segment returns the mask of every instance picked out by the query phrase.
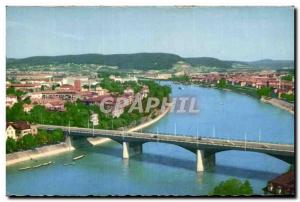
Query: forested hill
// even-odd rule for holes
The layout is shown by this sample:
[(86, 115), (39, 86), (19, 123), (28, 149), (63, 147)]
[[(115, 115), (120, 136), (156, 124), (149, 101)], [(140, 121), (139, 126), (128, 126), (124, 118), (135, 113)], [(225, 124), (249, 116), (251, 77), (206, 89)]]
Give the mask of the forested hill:
[(231, 68), (233, 63), (233, 61), (225, 61), (214, 58), (208, 57), (197, 57), (193, 58), (185, 58), (185, 62), (186, 61), (192, 65), (194, 66), (198, 66), (198, 65), (214, 67), (225, 68)]
[(173, 64), (177, 63), (178, 61), (183, 60), (180, 56), (174, 54), (160, 53), (137, 53), (135, 54), (114, 54), (110, 55), (94, 54), (71, 55), (55, 56), (39, 56), (31, 57), (20, 59), (7, 59), (7, 65), (25, 64), (34, 65), (59, 64), (70, 63), (81, 64), (97, 64), (113, 66), (117, 66), (124, 69), (145, 69), (143, 70), (152, 69), (167, 69), (172, 68)]
[(249, 62), (242, 61), (238, 61), (220, 60), (215, 58), (207, 57), (196, 57), (194, 58), (185, 58), (185, 61), (189, 63), (193, 66), (201, 66), (199, 65), (211, 67), (228, 68), (232, 68), (234, 64), (235, 65), (240, 65), (258, 68), (278, 69), (286, 67), (293, 68), (294, 66), (294, 61), (290, 60), (274, 60), (268, 59), (255, 61)]
[(250, 62), (221, 60), (216, 58), (206, 57), (184, 58), (174, 54), (162, 53), (138, 53), (134, 54), (113, 54), (109, 55), (97, 54), (68, 55), (58, 56), (37, 56), (20, 59), (7, 59), (7, 68), (14, 67), (20, 65), (38, 65), (61, 64), (71, 63), (78, 64), (95, 64), (113, 66), (117, 66), (122, 69), (157, 70), (164, 70), (172, 68), (177, 62), (182, 61), (191, 65), (195, 67), (203, 66), (210, 67), (215, 67), (225, 69), (229, 69), (239, 65), (254, 68), (279, 69), (288, 67), (289, 68), (294, 68), (294, 61), (290, 60), (272, 60), (268, 59)]

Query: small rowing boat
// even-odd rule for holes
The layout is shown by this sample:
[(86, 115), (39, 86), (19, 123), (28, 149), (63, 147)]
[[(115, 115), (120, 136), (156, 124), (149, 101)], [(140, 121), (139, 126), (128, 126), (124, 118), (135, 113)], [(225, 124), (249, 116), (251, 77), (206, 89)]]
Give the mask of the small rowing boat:
[(51, 161), (41, 164), (33, 166), (32, 168), (39, 168), (40, 167), (49, 165), (53, 163), (54, 162)]
[(86, 155), (81, 155), (73, 158), (74, 162), (76, 160), (78, 160), (84, 157)]
[(17, 170), (21, 171), (26, 170), (31, 168), (32, 167), (28, 166), (26, 167), (24, 167)]
[(42, 166), (42, 164), (38, 164), (40, 165), (36, 165), (31, 168), (38, 168)]
[(75, 162), (70, 162), (72, 163), (68, 163), (62, 164), (65, 166), (71, 165), (75, 165)]
[(43, 163), (42, 166), (46, 166), (52, 164), (54, 162), (50, 161), (49, 162)]

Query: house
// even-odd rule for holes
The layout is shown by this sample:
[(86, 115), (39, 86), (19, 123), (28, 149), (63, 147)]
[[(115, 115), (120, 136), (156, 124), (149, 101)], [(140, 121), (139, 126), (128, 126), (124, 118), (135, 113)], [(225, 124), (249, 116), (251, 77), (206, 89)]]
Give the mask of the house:
[(266, 191), (273, 194), (286, 195), (291, 195), (295, 194), (295, 175), (294, 171), (289, 171), (275, 178), (268, 182), (268, 184), (264, 191)]
[(65, 84), (61, 85), (59, 89), (62, 91), (65, 91), (74, 90), (74, 86), (69, 84)]
[(124, 90), (124, 94), (129, 94), (133, 95), (134, 94), (134, 90), (131, 88), (129, 87)]
[(16, 140), (17, 139), (16, 132), (16, 131), (12, 125), (7, 125), (6, 130), (6, 138), (10, 138), (9, 137)]
[(15, 139), (23, 137), (25, 135), (29, 134), (36, 135), (37, 133), (37, 127), (33, 125), (30, 125), (28, 122), (24, 121), (18, 121), (16, 122), (8, 122), (6, 128), (6, 136)]
[(127, 81), (132, 81), (137, 82), (138, 80), (135, 76), (133, 77), (129, 77), (131, 76), (123, 78), (122, 78), (118, 76), (111, 75), (109, 78), (114, 81), (116, 82), (117, 81), (121, 82), (119, 83), (129, 82)]
[(65, 111), (64, 104), (65, 103), (59, 100), (56, 101), (52, 101), (45, 104), (44, 105), (47, 110), (54, 111)]
[(6, 99), (6, 106), (10, 108), (16, 103), (18, 102), (17, 97), (15, 96), (7, 96)]
[(39, 84), (11, 84), (10, 87), (14, 87), (16, 90), (27, 91), (25, 92), (32, 91), (38, 91), (41, 87), (41, 85)]
[(25, 104), (23, 105), (24, 111), (25, 112), (29, 113), (32, 109), (33, 109), (34, 105), (30, 104)]
[(99, 86), (97, 86), (96, 89), (96, 93), (100, 96), (104, 95), (108, 93), (108, 90), (104, 89)]

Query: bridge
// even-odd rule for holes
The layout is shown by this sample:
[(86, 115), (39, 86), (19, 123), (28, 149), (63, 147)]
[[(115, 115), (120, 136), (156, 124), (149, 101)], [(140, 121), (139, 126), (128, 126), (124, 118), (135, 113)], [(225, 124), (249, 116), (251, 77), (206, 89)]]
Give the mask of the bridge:
[(197, 172), (202, 171), (209, 167), (213, 166), (215, 163), (215, 154), (218, 152), (230, 150), (247, 151), (257, 152), (267, 154), (286, 162), (292, 164), (294, 163), (294, 145), (286, 144), (278, 144), (263, 142), (246, 141), (236, 140), (230, 140), (214, 138), (201, 137), (176, 135), (172, 134), (132, 132), (115, 130), (108, 130), (84, 128), (62, 126), (44, 125), (37, 125), (38, 128), (47, 130), (62, 129), (66, 136), (66, 142), (71, 145), (70, 136), (95, 137), (100, 137), (109, 138), (123, 145), (123, 158), (129, 158), (133, 155), (142, 153), (142, 144), (148, 142), (159, 142), (177, 145), (190, 151), (196, 154), (196, 168)]

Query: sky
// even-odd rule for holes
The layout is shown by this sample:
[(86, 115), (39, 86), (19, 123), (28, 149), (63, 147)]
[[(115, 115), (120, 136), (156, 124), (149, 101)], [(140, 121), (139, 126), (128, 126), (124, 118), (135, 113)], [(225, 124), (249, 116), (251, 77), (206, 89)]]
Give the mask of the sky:
[(22, 58), (32, 56), (48, 56), (72, 54), (84, 54), (88, 53), (111, 54), (147, 52), (160, 52), (177, 54), (183, 57), (213, 57), (225, 60), (231, 60), (250, 61), (264, 59), (294, 59), (294, 7), (7, 7), (6, 20), (6, 57), (11, 58)]

